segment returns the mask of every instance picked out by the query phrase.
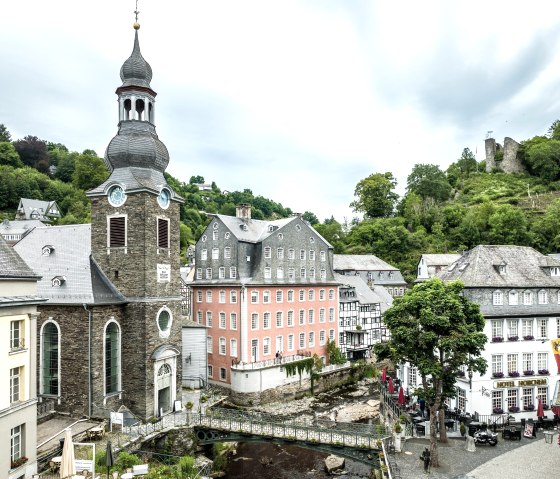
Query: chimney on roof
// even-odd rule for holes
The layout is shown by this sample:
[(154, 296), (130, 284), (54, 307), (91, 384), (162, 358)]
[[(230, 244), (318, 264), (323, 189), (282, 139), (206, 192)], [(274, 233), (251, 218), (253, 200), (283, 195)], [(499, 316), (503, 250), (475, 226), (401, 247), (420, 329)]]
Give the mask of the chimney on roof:
[(236, 206), (236, 217), (241, 219), (245, 222), (248, 222), (251, 218), (251, 205), (249, 204), (241, 204)]
[(299, 213), (296, 212), (292, 213), (293, 218), (294, 217), (298, 217), (300, 218), (302, 217), (302, 213)]

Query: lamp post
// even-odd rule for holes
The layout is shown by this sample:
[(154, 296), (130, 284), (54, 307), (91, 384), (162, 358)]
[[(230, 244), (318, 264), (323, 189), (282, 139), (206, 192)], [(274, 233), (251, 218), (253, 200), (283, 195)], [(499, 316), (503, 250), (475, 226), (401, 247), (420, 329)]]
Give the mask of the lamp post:
[(469, 388), (472, 392), (472, 383), (473, 371), (470, 369), (468, 369), (469, 384)]

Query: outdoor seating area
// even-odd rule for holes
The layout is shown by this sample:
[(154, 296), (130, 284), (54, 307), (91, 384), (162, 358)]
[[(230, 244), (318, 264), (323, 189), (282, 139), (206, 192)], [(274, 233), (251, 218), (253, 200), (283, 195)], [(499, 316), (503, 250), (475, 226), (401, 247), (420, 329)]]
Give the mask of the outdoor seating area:
[(103, 439), (105, 435), (105, 423), (101, 423), (101, 424), (85, 431), (85, 436), (86, 440), (91, 441), (95, 441)]

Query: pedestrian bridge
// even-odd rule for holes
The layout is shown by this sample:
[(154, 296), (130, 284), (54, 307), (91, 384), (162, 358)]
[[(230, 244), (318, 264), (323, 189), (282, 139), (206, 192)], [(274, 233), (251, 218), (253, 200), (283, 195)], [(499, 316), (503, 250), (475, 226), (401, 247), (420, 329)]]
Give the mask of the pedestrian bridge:
[(157, 423), (131, 427), (129, 432), (134, 436), (144, 436), (154, 432), (183, 426), (193, 428), (198, 444), (209, 444), (214, 442), (243, 441), (271, 441), (287, 443), (295, 443), (299, 446), (307, 447), (342, 456), (368, 464), (374, 467), (379, 467), (378, 454), (382, 448), (381, 442), (389, 436), (384, 427), (377, 425), (335, 422), (326, 420), (309, 420), (305, 418), (286, 419), (281, 417), (263, 413), (241, 411), (222, 408), (212, 408), (203, 413), (187, 412), (174, 413), (164, 417)]

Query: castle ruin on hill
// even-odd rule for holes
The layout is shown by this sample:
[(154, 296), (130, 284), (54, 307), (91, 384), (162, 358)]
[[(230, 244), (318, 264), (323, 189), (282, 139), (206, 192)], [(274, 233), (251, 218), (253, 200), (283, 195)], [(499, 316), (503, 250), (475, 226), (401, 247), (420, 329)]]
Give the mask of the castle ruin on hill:
[(518, 154), (519, 150), (520, 144), (511, 138), (505, 136), (503, 148), (494, 138), (487, 138), (485, 141), (486, 163), (486, 172), (489, 173), (495, 170), (502, 171), (506, 173), (518, 173), (526, 171)]

